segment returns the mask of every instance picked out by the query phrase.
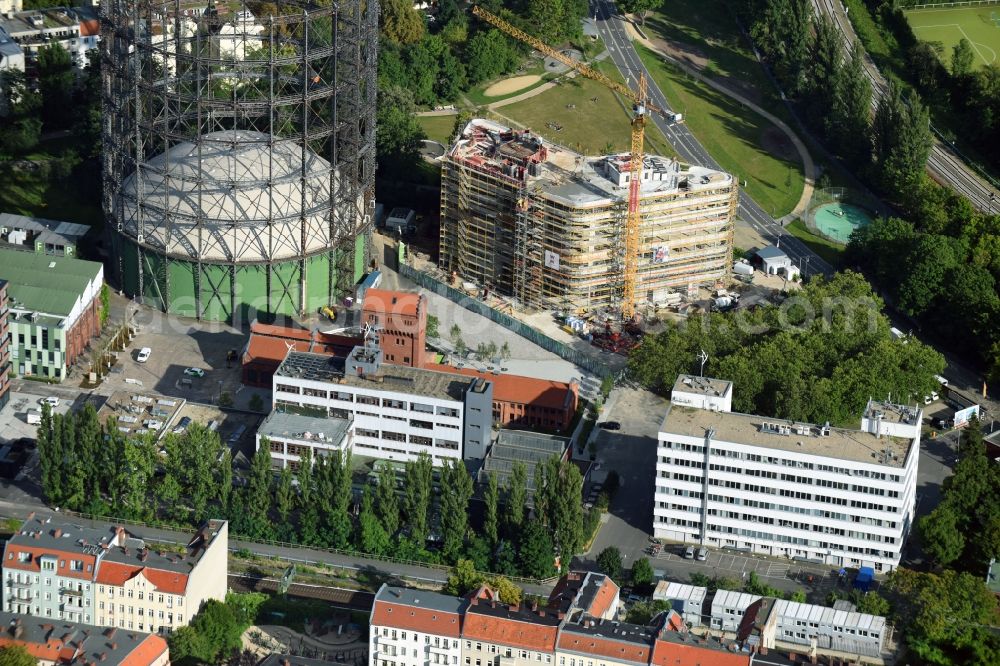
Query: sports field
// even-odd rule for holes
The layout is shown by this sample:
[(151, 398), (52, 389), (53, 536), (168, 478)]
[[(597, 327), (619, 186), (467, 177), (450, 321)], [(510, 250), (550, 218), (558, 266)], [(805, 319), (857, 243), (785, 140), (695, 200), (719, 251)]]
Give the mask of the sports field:
[(1000, 3), (974, 7), (939, 7), (906, 11), (905, 15), (915, 34), (920, 40), (930, 43), (940, 43), (944, 48), (940, 58), (949, 65), (953, 47), (963, 38), (967, 39), (972, 45), (976, 55), (976, 62), (980, 67), (989, 64), (1000, 63)]

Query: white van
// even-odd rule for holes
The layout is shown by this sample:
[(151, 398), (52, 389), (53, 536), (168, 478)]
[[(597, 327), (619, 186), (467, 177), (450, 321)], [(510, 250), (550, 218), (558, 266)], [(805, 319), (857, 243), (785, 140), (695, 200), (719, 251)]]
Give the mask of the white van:
[(933, 376), (937, 382), (943, 387), (948, 387), (949, 383), (947, 379), (942, 376), (938, 375)]
[(26, 422), (30, 425), (41, 425), (41, 414), (39, 410), (35, 409), (28, 409), (26, 413)]

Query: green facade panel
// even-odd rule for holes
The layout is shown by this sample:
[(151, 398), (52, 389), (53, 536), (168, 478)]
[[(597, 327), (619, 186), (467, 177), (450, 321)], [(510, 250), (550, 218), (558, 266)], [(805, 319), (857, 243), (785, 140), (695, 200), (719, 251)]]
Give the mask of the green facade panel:
[(142, 290), (143, 302), (148, 305), (162, 309), (167, 299), (163, 277), (165, 269), (165, 256), (138, 249), (139, 263), (142, 279)]
[(183, 261), (170, 261), (168, 270), (169, 282), (169, 295), (170, 311), (179, 315), (189, 317), (197, 317), (196, 283), (195, 278), (196, 265)]
[(267, 266), (260, 265), (238, 267), (236, 276), (237, 290), (237, 312), (240, 322), (249, 322), (256, 318), (259, 312), (267, 313), (268, 309), (267, 288)]
[(200, 282), (201, 292), (202, 319), (214, 321), (229, 321), (232, 315), (233, 292), (232, 285), (232, 267), (227, 265), (209, 264), (202, 264), (201, 278)]
[(365, 234), (360, 234), (355, 238), (354, 257), (354, 270), (352, 278), (352, 284), (357, 284), (366, 272), (365, 259)]
[(298, 262), (286, 262), (272, 265), (271, 269), (268, 311), (272, 314), (278, 315), (297, 316), (300, 310), (300, 268)]
[(306, 260), (306, 302), (303, 310), (308, 313), (317, 312), (322, 306), (330, 304), (331, 299), (330, 288), (330, 254), (322, 254), (313, 256)]

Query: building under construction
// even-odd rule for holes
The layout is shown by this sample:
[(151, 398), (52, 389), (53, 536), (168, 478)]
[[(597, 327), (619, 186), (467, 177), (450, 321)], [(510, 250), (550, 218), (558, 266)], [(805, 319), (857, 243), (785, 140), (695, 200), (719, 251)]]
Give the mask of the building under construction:
[[(513, 130), (490, 120), (473, 119), (444, 158), (442, 174), (440, 264), (443, 269), (515, 297), (527, 308), (577, 311), (621, 307), (625, 264), (624, 250), (630, 173), (629, 154), (596, 157), (580, 155), (547, 142), (529, 131)], [(732, 261), (733, 223), (737, 202), (737, 183), (731, 174), (681, 163), (669, 158), (647, 155), (642, 169), (640, 251), (635, 293), (637, 302), (661, 302), (670, 292), (715, 282), (726, 274)]]

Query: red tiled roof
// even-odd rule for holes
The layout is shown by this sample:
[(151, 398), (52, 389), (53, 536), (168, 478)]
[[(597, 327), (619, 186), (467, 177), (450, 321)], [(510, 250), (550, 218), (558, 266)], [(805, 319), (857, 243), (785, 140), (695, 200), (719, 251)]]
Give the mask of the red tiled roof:
[(58, 659), (60, 651), (63, 647), (63, 643), (57, 639), (50, 641), (44, 645), (40, 644), (16, 640), (7, 636), (0, 636), (0, 648), (19, 645), (25, 649), (30, 654), (38, 660), (49, 662), (54, 662)]
[(594, 597), (589, 609), (585, 609), (586, 612), (595, 617), (603, 617), (613, 604), (619, 588), (610, 578), (605, 577), (604, 581)]
[(697, 644), (700, 639), (690, 636), (687, 643), (683, 643), (658, 639), (655, 644), (650, 666), (726, 666), (747, 666), (751, 663), (749, 654), (729, 651)]
[(185, 594), (188, 578), (186, 574), (163, 570), (106, 561), (99, 567), (96, 583), (120, 586), (137, 575), (142, 574), (158, 591), (180, 595)]
[(469, 376), (475, 376), (490, 380), (494, 384), (493, 399), (502, 402), (526, 404), (561, 409), (566, 406), (566, 393), (572, 389), (569, 383), (505, 374), (496, 375), (469, 368), (458, 368), (441, 364), (427, 363), (424, 367), (428, 369)]
[(98, 19), (80, 20), (80, 33), (81, 37), (95, 36), (100, 34), (100, 22)]
[(243, 360), (244, 364), (256, 362), (277, 366), (286, 356), (289, 350), (289, 344), (296, 351), (323, 354), (345, 353), (348, 348), (361, 343), (360, 339), (355, 337), (315, 332), (297, 328), (270, 325), (253, 322), (251, 326), (251, 336)]
[(379, 626), (390, 626), (394, 628), (457, 638), (461, 636), (461, 619), (459, 614), (380, 601), (376, 601), (373, 607), (371, 624)]
[(365, 296), (362, 307), (362, 312), (373, 310), (378, 312), (390, 314), (395, 313), (410, 316), (417, 316), (421, 298), (420, 293), (385, 290), (369, 288), (365, 292)]
[(515, 619), (474, 612), (474, 606), (466, 613), (463, 630), (463, 638), (484, 640), (517, 648), (541, 651), (552, 651), (555, 646), (558, 629), (556, 625), (541, 625)]
[(168, 646), (165, 640), (159, 636), (154, 635), (150, 635), (134, 650), (121, 662), (120, 666), (148, 666), (158, 660), (167, 652)]
[[(40, 571), (39, 558), (47, 555), (55, 557), (61, 560), (81, 560), (84, 564), (84, 570), (78, 571), (71, 570), (68, 566), (59, 568), (59, 575), (84, 580), (90, 580), (95, 559), (93, 556), (70, 552), (48, 549), (39, 547), (35, 548), (22, 545), (13, 545), (8, 543), (5, 549), (6, 559), (3, 563), (3, 568), (36, 572)], [(21, 562), (18, 558), (19, 553), (26, 553), (31, 555), (30, 562)], [(92, 568), (90, 572), (85, 569), (88, 565)]]
[(650, 646), (632, 642), (612, 640), (604, 637), (572, 632), (563, 632), (559, 639), (559, 649), (583, 653), (615, 660), (648, 663), (652, 651)]

